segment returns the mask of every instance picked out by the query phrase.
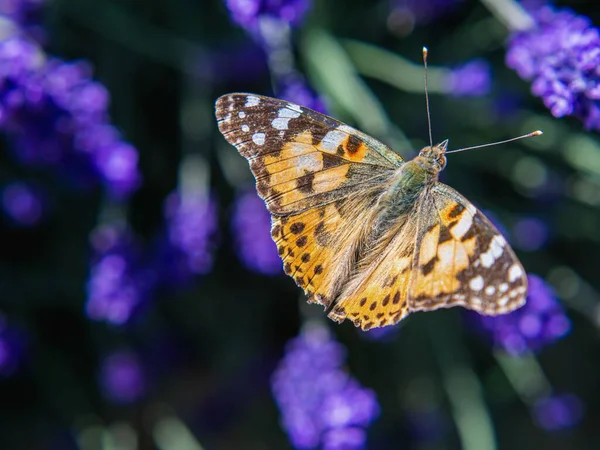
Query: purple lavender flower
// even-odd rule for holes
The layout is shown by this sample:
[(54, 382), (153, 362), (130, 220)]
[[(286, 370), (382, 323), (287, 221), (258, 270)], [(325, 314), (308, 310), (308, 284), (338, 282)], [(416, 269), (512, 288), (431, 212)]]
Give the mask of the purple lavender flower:
[(359, 329), (356, 330), (364, 339), (372, 341), (386, 342), (391, 341), (395, 339), (402, 325), (400, 323), (395, 325), (377, 328), (373, 328), (366, 331), (363, 331)]
[(408, 25), (411, 31), (415, 24), (426, 24), (448, 13), (453, 8), (463, 0), (391, 0), (391, 14), (390, 18), (392, 24), (402, 25)]
[(294, 79), (283, 82), (278, 94), (279, 97), (302, 106), (304, 106), (324, 114), (327, 112), (323, 100), (312, 91), (308, 86), (305, 81), (300, 78), (295, 77)]
[(258, 22), (261, 16), (277, 19), (294, 26), (300, 25), (311, 6), (311, 0), (226, 0), (226, 4), (230, 12), (233, 21), (246, 29), (253, 30), (258, 26)]
[(527, 217), (520, 220), (513, 225), (514, 244), (519, 248), (526, 251), (535, 251), (544, 247), (549, 238), (549, 231), (547, 223), (542, 220), (532, 217)]
[(267, 275), (276, 275), (282, 273), (282, 264), (278, 254), (277, 248), (270, 235), (270, 216), (263, 201), (256, 194), (252, 189), (238, 196), (235, 204), (231, 224), (235, 239), (238, 256), (244, 265), (250, 270)]
[(141, 361), (137, 355), (130, 351), (118, 351), (107, 356), (102, 364), (100, 372), (100, 385), (105, 397), (109, 400), (115, 403), (125, 404), (133, 402), (142, 397), (146, 390), (146, 380)]
[(549, 431), (554, 431), (573, 427), (583, 418), (583, 404), (580, 398), (572, 394), (565, 394), (563, 395), (554, 395), (543, 398), (535, 402), (531, 411), (534, 419), (538, 426)]
[(129, 321), (137, 310), (148, 300), (156, 283), (155, 274), (144, 266), (140, 248), (136, 243), (134, 237), (130, 232), (118, 227), (104, 226), (94, 232), (92, 236), (92, 244), (96, 253), (90, 272), (87, 289), (86, 313), (91, 320), (104, 321), (117, 325), (122, 325)]
[(342, 346), (333, 340), (327, 329), (321, 326), (312, 326), (304, 330), (299, 336), (288, 343), (286, 353), (272, 377), (272, 390), (282, 415), (282, 424), (288, 435), (293, 446), (298, 449), (313, 449), (321, 445), (326, 449), (355, 449), (364, 448), (366, 441), (365, 428), (378, 416), (379, 408), (375, 395), (371, 390), (362, 388), (351, 376), (342, 369), (345, 357), (345, 352)]
[(213, 267), (213, 251), (216, 243), (218, 224), (217, 203), (203, 192), (181, 192), (177, 191), (169, 195), (164, 204), (164, 213), (166, 221), (166, 235), (163, 239), (159, 255), (160, 272), (162, 281), (167, 284), (184, 284), (194, 276), (208, 273)]
[(12, 38), (0, 42), (0, 131), (6, 135), (16, 157), (23, 163), (49, 166), (68, 175), (72, 180), (84, 185), (97, 180), (103, 183), (110, 194), (116, 197), (126, 197), (138, 187), (140, 180), (137, 151), (128, 144), (122, 141), (117, 130), (108, 123), (108, 111), (109, 95), (102, 85), (90, 80), (90, 68), (84, 63), (64, 63), (58, 60), (48, 60), (36, 45), (22, 38)]
[(475, 96), (482, 96), (489, 93), (491, 86), (491, 71), (488, 61), (477, 59), (455, 68), (450, 71), (444, 80), (445, 87), (448, 93), (456, 97)]
[(43, 216), (44, 208), (41, 194), (38, 190), (27, 184), (22, 182), (14, 182), (4, 187), (1, 194), (2, 208), (4, 212), (16, 225), (28, 227), (37, 224)]
[(521, 354), (529, 350), (538, 350), (545, 346), (550, 344), (565, 336), (570, 330), (571, 324), (563, 309), (557, 300), (551, 288), (545, 283), (543, 279), (535, 275), (528, 275), (529, 291), (526, 304), (521, 308), (511, 313), (496, 317), (484, 316), (473, 313), (472, 317), (478, 327), (491, 338), (495, 345), (514, 355)]
[(32, 35), (37, 38), (45, 36), (42, 28), (38, 26), (41, 16), (42, 7), (46, 0), (0, 0), (0, 15), (4, 16), (17, 23), (18, 25), (26, 30), (30, 36)]
[(579, 16), (567, 9), (557, 10), (547, 6), (531, 13), (537, 25), (535, 28), (513, 34), (509, 42), (506, 57), (506, 64), (515, 70), (524, 79), (532, 81), (532, 91), (534, 95), (541, 97), (544, 103), (555, 117), (575, 116), (583, 120), (586, 128), (600, 130), (600, 55), (600, 35), (597, 28), (593, 27), (589, 19), (583, 16)]

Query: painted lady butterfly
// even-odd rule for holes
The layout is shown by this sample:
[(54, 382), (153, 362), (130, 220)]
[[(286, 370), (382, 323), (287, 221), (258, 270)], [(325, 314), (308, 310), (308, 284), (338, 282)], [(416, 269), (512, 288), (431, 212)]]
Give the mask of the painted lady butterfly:
[(483, 214), (458, 192), (438, 181), (439, 172), (446, 166), (447, 141), (423, 148), (414, 159), (407, 161), (381, 142), (330, 117), (282, 100), (250, 94), (236, 93), (220, 97), (215, 104), (219, 129), (247, 160), (256, 179), (257, 191), (264, 200), (272, 216), (272, 235), (284, 264), (284, 269), (306, 293), (309, 302), (325, 305), (329, 318), (340, 322), (347, 318), (365, 330), (394, 324), (413, 311), (463, 306), (487, 315), (507, 313), (523, 305), (528, 291), (525, 271), (505, 239)]

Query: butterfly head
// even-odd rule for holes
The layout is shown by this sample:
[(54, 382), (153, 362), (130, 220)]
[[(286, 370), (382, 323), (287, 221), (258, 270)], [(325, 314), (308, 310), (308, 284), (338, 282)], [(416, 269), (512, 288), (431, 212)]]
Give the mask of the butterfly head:
[(448, 146), (448, 139), (436, 145), (424, 147), (419, 153), (420, 158), (424, 164), (425, 169), (430, 172), (437, 173), (444, 169), (446, 165), (447, 161), (445, 154)]

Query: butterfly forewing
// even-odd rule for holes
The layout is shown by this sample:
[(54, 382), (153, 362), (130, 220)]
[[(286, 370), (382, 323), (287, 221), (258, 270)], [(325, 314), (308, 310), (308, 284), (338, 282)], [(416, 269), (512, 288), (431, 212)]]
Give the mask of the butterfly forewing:
[(230, 94), (217, 99), (216, 112), (220, 130), (228, 141), (237, 147), (238, 151), (247, 158), (257, 183), (257, 191), (265, 201), (271, 213), (279, 215), (293, 214), (347, 197), (366, 186), (381, 185), (402, 162), (402, 158), (382, 143), (336, 120), (306, 108), (281, 100), (249, 94)]

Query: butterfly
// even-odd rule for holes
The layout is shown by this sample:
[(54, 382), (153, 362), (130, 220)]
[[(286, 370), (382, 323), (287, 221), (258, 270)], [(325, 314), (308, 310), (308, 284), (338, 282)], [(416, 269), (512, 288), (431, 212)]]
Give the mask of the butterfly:
[(383, 143), (337, 120), (307, 108), (279, 99), (244, 93), (231, 93), (216, 100), (216, 116), (221, 134), (245, 157), (256, 180), (256, 188), (272, 216), (271, 234), (286, 271), (305, 292), (309, 302), (323, 305), (329, 318), (339, 322), (348, 319), (363, 330), (395, 324), (411, 312), (462, 306), (486, 315), (507, 313), (524, 305), (527, 292), (527, 279), (524, 269), (506, 240), (488, 219), (457, 191), (438, 181), (439, 172), (446, 167), (447, 141), (424, 147), (414, 159), (407, 161)]

